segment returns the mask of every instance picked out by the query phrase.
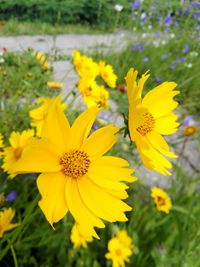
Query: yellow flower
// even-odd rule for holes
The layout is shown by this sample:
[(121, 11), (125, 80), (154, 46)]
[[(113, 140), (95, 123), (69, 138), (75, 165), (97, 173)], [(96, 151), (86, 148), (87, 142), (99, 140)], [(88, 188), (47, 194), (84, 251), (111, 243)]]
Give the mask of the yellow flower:
[(184, 128), (184, 133), (186, 136), (190, 136), (194, 135), (197, 131), (197, 127), (194, 125), (189, 125)]
[(100, 61), (99, 64), (100, 75), (102, 78), (110, 88), (115, 88), (116, 86), (117, 77), (113, 70), (112, 66), (108, 64), (106, 65), (105, 61)]
[(57, 82), (53, 81), (49, 81), (47, 84), (48, 88), (53, 89), (58, 89), (59, 90), (63, 88), (63, 87), (62, 83)]
[(50, 69), (50, 64), (48, 62), (46, 55), (42, 54), (42, 53), (38, 51), (34, 53), (34, 55), (39, 64), (45, 69), (47, 70)]
[(82, 54), (77, 50), (76, 49), (73, 53), (73, 63), (77, 72), (81, 78), (85, 78), (92, 79), (94, 80), (99, 74), (99, 67), (97, 63), (93, 61), (93, 59), (84, 55), (80, 55)]
[(4, 171), (8, 172), (10, 178), (14, 178), (15, 176), (16, 175), (12, 173), (11, 169), (20, 159), (25, 149), (28, 145), (31, 139), (34, 135), (34, 130), (28, 129), (30, 130), (25, 130), (22, 132), (12, 132), (10, 137), (9, 140), (10, 146), (4, 148), (3, 154), (4, 158), (3, 159), (3, 163), (2, 167)]
[(117, 237), (113, 237), (108, 243), (108, 248), (109, 252), (107, 253), (106, 253), (105, 257), (112, 260), (112, 266), (115, 267), (125, 267), (125, 262), (129, 262), (129, 258), (132, 254), (132, 251), (130, 247), (126, 247)]
[(93, 106), (104, 108), (108, 108), (108, 105), (109, 93), (105, 88), (103, 85), (99, 86), (94, 82), (93, 84), (92, 82), (90, 94), (83, 94), (83, 99), (86, 104), (88, 108), (95, 107)]
[[(43, 126), (44, 120), (48, 112), (49, 107), (53, 101), (53, 99), (49, 98), (39, 98), (38, 100), (37, 98), (36, 104), (41, 104), (40, 106), (34, 109), (29, 112), (29, 116), (30, 116), (32, 120), (31, 125), (32, 127), (36, 127), (37, 135), (39, 138), (41, 135), (41, 131)], [(59, 97), (60, 103), (60, 105), (64, 111), (65, 107), (66, 109), (66, 105), (65, 104), (61, 102), (60, 98)]]
[(41, 134), (41, 139), (35, 139), (33, 143), (24, 151), (23, 156), (18, 163), (14, 166), (13, 171), (17, 173), (30, 172), (40, 172), (37, 182), (38, 188), (42, 197), (39, 204), (49, 223), (53, 226), (53, 223), (60, 221), (69, 211), (75, 219), (81, 233), (85, 236), (91, 236), (98, 237), (93, 227), (103, 228), (105, 225), (101, 219), (112, 222), (119, 221), (127, 221), (127, 217), (123, 213), (132, 209), (121, 200), (128, 196), (126, 192), (127, 186), (121, 180), (131, 182), (137, 179), (131, 176), (133, 169), (127, 168), (128, 162), (120, 158), (109, 156), (102, 156), (119, 140), (115, 134), (119, 129), (112, 125), (106, 126), (96, 131), (88, 137), (92, 126), (96, 118), (98, 112), (97, 108), (88, 109), (77, 118), (71, 127), (65, 116), (58, 97), (52, 102), (48, 111)]
[(125, 247), (132, 249), (132, 241), (131, 237), (129, 237), (126, 231), (127, 230), (119, 230), (116, 234), (116, 236)]
[(126, 81), (128, 90), (129, 110), (129, 128), (131, 140), (136, 142), (136, 145), (142, 158), (143, 164), (150, 169), (161, 173), (164, 175), (171, 174), (167, 169), (172, 167), (171, 163), (163, 156), (166, 156), (172, 158), (176, 157), (173, 152), (169, 151), (169, 147), (162, 135), (169, 135), (176, 132), (179, 124), (177, 121), (177, 117), (172, 111), (177, 107), (178, 103), (172, 98), (180, 92), (172, 90), (177, 86), (175, 82), (164, 82), (147, 93), (142, 100), (142, 92), (145, 81), (149, 78), (149, 74), (145, 73), (137, 83), (136, 80), (138, 72), (131, 68), (127, 74)]
[(172, 205), (171, 200), (169, 196), (166, 192), (161, 189), (157, 187), (153, 187), (151, 191), (151, 195), (153, 198), (158, 210), (162, 211), (166, 213), (169, 213), (170, 210)]
[(15, 224), (11, 224), (11, 222), (15, 215), (15, 211), (10, 208), (6, 209), (4, 209), (4, 210), (0, 212), (0, 238), (3, 237), (4, 232), (8, 231), (18, 226), (19, 224), (20, 223)]
[(82, 245), (84, 248), (87, 247), (87, 242), (92, 242), (93, 240), (94, 239), (90, 236), (85, 236), (80, 232), (77, 224), (74, 224), (73, 229), (72, 227), (71, 237), (70, 237), (72, 242), (74, 246), (74, 248), (78, 248), (77, 249), (81, 247)]

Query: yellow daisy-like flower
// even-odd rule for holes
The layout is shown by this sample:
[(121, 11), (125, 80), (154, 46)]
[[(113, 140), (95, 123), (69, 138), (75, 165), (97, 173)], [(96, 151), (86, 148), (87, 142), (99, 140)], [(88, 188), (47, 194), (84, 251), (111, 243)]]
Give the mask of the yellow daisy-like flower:
[(100, 61), (99, 63), (99, 67), (100, 75), (102, 78), (110, 88), (116, 88), (116, 84), (117, 78), (116, 74), (115, 74), (112, 66), (108, 64), (105, 63), (105, 61)]
[(42, 53), (38, 51), (34, 53), (34, 55), (39, 64), (45, 69), (47, 70), (50, 69), (50, 65), (47, 59), (46, 55), (42, 54)]
[(73, 63), (77, 72), (81, 78), (86, 78), (95, 80), (95, 79), (99, 74), (99, 67), (97, 63), (93, 61), (93, 59), (84, 55), (80, 55), (82, 54), (77, 50), (76, 49), (73, 53)]
[(132, 240), (130, 236), (129, 237), (126, 230), (119, 230), (116, 234), (116, 236), (125, 247), (132, 249), (133, 245), (132, 244)]
[(43, 173), (38, 176), (37, 184), (42, 198), (39, 203), (40, 207), (51, 225), (59, 221), (70, 211), (76, 222), (81, 233), (85, 236), (91, 236), (98, 237), (93, 227), (103, 228), (105, 226), (102, 219), (110, 222), (121, 221), (127, 221), (124, 211), (129, 211), (132, 209), (121, 200), (127, 197), (126, 191), (127, 187), (121, 180), (131, 182), (137, 179), (131, 176), (133, 169), (127, 168), (128, 162), (120, 158), (109, 156), (102, 156), (119, 140), (115, 134), (119, 129), (112, 125), (106, 126), (96, 131), (88, 137), (89, 133), (98, 113), (98, 108), (89, 109), (82, 113), (75, 121), (71, 128), (60, 104), (58, 96), (51, 104), (43, 126), (40, 140), (36, 140), (23, 152), (23, 156), (18, 163), (14, 166), (13, 171), (17, 173), (30, 172), (36, 172)]
[(34, 130), (28, 129), (30, 130), (25, 130), (22, 132), (12, 132), (10, 137), (9, 140), (10, 146), (4, 148), (3, 155), (3, 163), (2, 167), (4, 171), (6, 171), (9, 175), (10, 178), (14, 178), (15, 176), (16, 175), (12, 173), (11, 169), (15, 163), (17, 163), (20, 159), (24, 150), (28, 145), (31, 139), (34, 135)]
[(103, 85), (99, 86), (94, 82), (93, 84), (92, 82), (90, 94), (83, 94), (83, 99), (86, 104), (88, 108), (95, 107), (108, 108), (109, 93), (105, 88)]
[(169, 196), (166, 192), (161, 189), (157, 187), (153, 187), (151, 191), (151, 194), (152, 198), (153, 198), (158, 210), (162, 211), (166, 213), (170, 213), (169, 212), (172, 206), (171, 200)]
[(20, 223), (14, 224), (11, 223), (11, 222), (15, 215), (15, 211), (10, 208), (6, 209), (4, 209), (4, 210), (0, 212), (0, 238), (2, 238), (4, 233), (5, 232), (10, 230), (20, 225), (18, 224)]
[(106, 253), (105, 257), (112, 260), (112, 266), (115, 267), (125, 267), (125, 263), (128, 262), (129, 262), (129, 258), (132, 254), (132, 249), (129, 247), (124, 246), (124, 245), (117, 237), (113, 237), (108, 243), (108, 253)]
[(144, 166), (150, 169), (157, 171), (164, 175), (168, 175), (172, 174), (166, 169), (170, 169), (172, 165), (164, 156), (172, 158), (176, 157), (173, 152), (169, 151), (169, 147), (162, 135), (169, 135), (176, 132), (179, 124), (177, 121), (177, 117), (172, 111), (177, 107), (178, 103), (172, 98), (180, 92), (173, 89), (178, 85), (173, 82), (164, 82), (150, 91), (142, 98), (142, 92), (144, 84), (148, 78), (150, 74), (144, 73), (137, 83), (136, 81), (138, 72), (131, 68), (127, 74), (126, 81), (128, 90), (129, 112), (129, 128), (131, 140), (136, 142), (136, 145), (141, 156)]
[(186, 136), (190, 136), (194, 135), (197, 131), (197, 127), (194, 125), (189, 125), (184, 128), (184, 133)]
[(74, 248), (79, 249), (81, 247), (82, 247), (86, 248), (87, 246), (87, 242), (92, 242), (93, 240), (94, 239), (90, 236), (86, 236), (84, 235), (80, 232), (78, 227), (75, 223), (72, 229), (71, 235), (70, 237), (73, 244)]
[(59, 90), (63, 88), (63, 84), (58, 82), (53, 81), (49, 81), (47, 84), (48, 88), (53, 89)]
[[(32, 119), (31, 126), (36, 128), (36, 132), (38, 137), (42, 136), (41, 135), (41, 131), (43, 126), (44, 120), (48, 112), (49, 107), (51, 104), (53, 100), (54, 99), (48, 98), (39, 98), (38, 100), (37, 98), (36, 104), (41, 104), (40, 106), (34, 109), (29, 112), (29, 115), (31, 118)], [(59, 105), (63, 108), (61, 109), (65, 110), (66, 106), (65, 104), (61, 102), (61, 98), (59, 98)]]

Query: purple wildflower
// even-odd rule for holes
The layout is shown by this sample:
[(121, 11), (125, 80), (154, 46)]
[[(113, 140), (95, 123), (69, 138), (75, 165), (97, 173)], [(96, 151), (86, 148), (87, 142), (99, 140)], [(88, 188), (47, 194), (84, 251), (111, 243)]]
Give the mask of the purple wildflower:
[(190, 46), (187, 44), (185, 44), (183, 50), (184, 55), (185, 54), (188, 53), (189, 49), (190, 51)]
[(156, 10), (156, 6), (151, 6), (151, 9), (154, 13)]
[(139, 9), (141, 5), (141, 4), (139, 0), (135, 0), (132, 4), (131, 2), (130, 9)]
[(184, 10), (183, 13), (185, 15), (187, 15), (190, 11), (190, 9), (188, 8)]
[(155, 79), (154, 79), (156, 83), (159, 83), (163, 80), (159, 77), (155, 77)]
[(144, 47), (142, 43), (139, 43), (135, 45), (131, 45), (131, 50), (136, 51), (144, 51)]
[(167, 27), (169, 27), (172, 21), (172, 16), (169, 14), (167, 14), (164, 19), (164, 25)]
[(197, 32), (198, 31), (200, 30), (200, 25), (197, 25), (196, 28)]
[(195, 125), (196, 123), (192, 116), (190, 114), (189, 116), (185, 116), (187, 117), (183, 120), (182, 125), (186, 127), (186, 126)]
[(144, 57), (143, 61), (145, 62), (149, 62), (149, 58), (148, 57)]
[(8, 202), (14, 202), (16, 199), (18, 195), (17, 191), (15, 190), (11, 191), (10, 191), (7, 196), (6, 199)]
[(200, 6), (200, 2), (190, 2), (190, 5), (196, 8), (199, 8)]
[(174, 27), (178, 27), (179, 26), (179, 22), (177, 21), (174, 22)]
[(196, 19), (197, 17), (198, 19), (199, 14), (196, 10), (194, 13), (193, 11), (192, 17)]

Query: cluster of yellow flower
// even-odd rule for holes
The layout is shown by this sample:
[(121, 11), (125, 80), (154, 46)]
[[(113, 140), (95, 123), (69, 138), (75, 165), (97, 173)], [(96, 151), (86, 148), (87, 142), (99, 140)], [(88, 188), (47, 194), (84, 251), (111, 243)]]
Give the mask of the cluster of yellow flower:
[(121, 230), (116, 233), (116, 234), (108, 243), (108, 253), (106, 253), (105, 257), (112, 260), (112, 266), (115, 267), (125, 267), (125, 262), (129, 262), (129, 258), (133, 253), (133, 249), (132, 238), (128, 236), (127, 232), (125, 230)]
[(108, 103), (109, 93), (105, 88), (104, 84), (98, 85), (96, 81), (97, 77), (101, 77), (106, 84), (111, 88), (115, 88), (116, 86), (117, 77), (113, 70), (112, 66), (102, 61), (98, 63), (94, 62), (92, 58), (81, 54), (78, 50), (75, 50), (73, 54), (73, 63), (77, 72), (80, 77), (78, 84), (78, 88), (83, 97), (83, 99), (86, 104), (88, 108), (95, 106), (106, 108), (108, 107)]
[[(43, 104), (30, 112), (31, 125), (37, 129), (37, 135), (31, 128), (20, 133), (14, 131), (9, 138), (10, 146), (3, 148), (3, 168), (12, 178), (21, 173), (40, 173), (37, 180), (37, 186), (42, 197), (38, 204), (51, 225), (59, 221), (69, 212), (74, 216), (76, 224), (72, 239), (76, 238), (77, 232), (88, 241), (93, 237), (99, 238), (94, 228), (105, 228), (104, 221), (114, 222), (119, 221), (128, 221), (125, 212), (133, 209), (123, 201), (129, 196), (126, 191), (128, 187), (125, 182), (133, 182), (138, 179), (132, 175), (134, 170), (128, 167), (130, 163), (119, 157), (105, 155), (118, 140), (116, 134), (119, 129), (113, 125), (107, 125), (89, 134), (92, 126), (100, 109), (95, 106), (81, 113), (71, 126), (64, 112), (65, 106), (61, 101), (61, 96), (51, 99), (39, 99), (36, 103)], [(176, 84), (172, 82), (165, 82), (148, 92), (142, 100), (143, 85), (149, 76), (146, 72), (137, 83), (137, 71), (130, 69), (126, 77), (129, 106), (129, 128), (131, 140), (135, 142), (144, 164), (147, 168), (157, 171), (165, 175), (170, 173), (168, 169), (172, 167), (170, 162), (165, 157), (175, 157), (174, 153), (169, 151), (169, 147), (162, 135), (168, 135), (176, 132), (179, 123), (176, 122), (177, 116), (172, 112), (178, 103), (172, 99), (179, 92), (174, 90)], [(166, 196), (161, 195), (156, 198), (156, 203), (160, 210), (167, 212), (170, 208), (170, 203), (163, 200)], [(80, 72), (87, 73), (87, 69), (79, 68)], [(167, 203), (168, 208), (160, 208)], [(130, 255), (127, 250), (125, 255)], [(96, 74), (95, 68), (91, 67)], [(119, 241), (112, 241), (114, 244)], [(112, 257), (110, 253), (108, 257)]]
[(46, 56), (47, 55), (45, 55), (39, 51), (38, 51), (34, 53), (35, 58), (42, 67), (44, 70), (49, 70), (51, 67)]

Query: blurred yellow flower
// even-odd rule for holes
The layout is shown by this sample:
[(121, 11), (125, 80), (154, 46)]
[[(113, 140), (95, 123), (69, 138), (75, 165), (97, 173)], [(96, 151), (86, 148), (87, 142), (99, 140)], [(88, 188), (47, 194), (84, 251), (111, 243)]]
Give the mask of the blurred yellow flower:
[(58, 82), (53, 81), (49, 81), (47, 84), (48, 88), (53, 89), (58, 89), (59, 90), (63, 88), (63, 84)]
[(169, 135), (176, 132), (179, 124), (177, 121), (177, 117), (172, 111), (177, 107), (178, 103), (172, 98), (180, 92), (173, 89), (178, 85), (173, 82), (164, 82), (147, 93), (142, 100), (142, 92), (145, 81), (149, 78), (149, 74), (145, 73), (137, 83), (136, 81), (138, 72), (132, 68), (127, 72), (126, 80), (128, 92), (129, 110), (129, 128), (131, 140), (136, 142), (136, 145), (141, 156), (144, 166), (150, 169), (157, 171), (164, 175), (169, 175), (171, 174), (167, 169), (172, 167), (171, 163), (163, 156), (173, 158), (177, 157), (173, 152), (169, 151), (169, 147), (162, 135)]
[(132, 249), (133, 245), (132, 244), (132, 240), (130, 236), (129, 237), (126, 230), (119, 230), (116, 234), (116, 236), (125, 247)]
[(169, 196), (166, 192), (161, 189), (157, 187), (153, 187), (151, 191), (151, 194), (152, 198), (153, 198), (158, 210), (162, 211), (166, 213), (169, 213), (170, 210), (172, 205), (171, 200)]
[(95, 80), (95, 79), (99, 74), (99, 67), (97, 63), (93, 61), (94, 60), (90, 57), (84, 56), (86, 55), (81, 55), (81, 53), (77, 50), (76, 49), (73, 53), (73, 63), (77, 72), (81, 78), (86, 78)]
[(108, 108), (109, 93), (105, 88), (103, 85), (99, 86), (94, 82), (91, 87), (91, 89), (90, 94), (86, 95), (87, 94), (83, 94), (83, 99), (86, 104), (88, 108), (94, 107), (95, 106), (101, 108)]
[(194, 125), (189, 125), (184, 128), (184, 133), (186, 136), (190, 136), (194, 135), (197, 131), (197, 127)]
[(105, 61), (100, 61), (99, 64), (100, 75), (102, 78), (110, 88), (116, 88), (116, 84), (117, 78), (116, 74), (115, 74), (113, 69), (112, 66), (108, 64), (106, 65)]
[(4, 233), (5, 232), (10, 230), (20, 225), (18, 224), (20, 223), (14, 224), (11, 223), (11, 222), (15, 215), (15, 211), (10, 208), (6, 209), (4, 209), (4, 210), (0, 212), (0, 238), (2, 238)]
[(72, 227), (71, 235), (70, 237), (74, 247), (75, 248), (77, 249), (81, 247), (87, 247), (87, 242), (92, 242), (93, 240), (94, 239), (90, 236), (86, 236), (81, 233), (78, 228), (77, 224), (73, 224), (75, 225)]
[(71, 128), (60, 104), (60, 100), (57, 96), (50, 106), (42, 128), (41, 139), (35, 141), (24, 151), (23, 156), (15, 166), (12, 171), (16, 173), (33, 172), (40, 172), (37, 182), (38, 188), (42, 196), (39, 205), (51, 225), (59, 221), (70, 211), (76, 222), (80, 232), (85, 236), (93, 236), (99, 238), (93, 227), (106, 227), (101, 219), (112, 222), (119, 221), (127, 221), (124, 211), (130, 211), (132, 208), (121, 200), (128, 197), (126, 190), (129, 187), (120, 181), (134, 182), (136, 178), (131, 176), (133, 169), (127, 168), (128, 162), (118, 157), (106, 156), (102, 156), (117, 142), (118, 138), (115, 134), (119, 129), (112, 125), (105, 126), (95, 132), (88, 137), (89, 133), (98, 113), (99, 109), (95, 108), (89, 109), (82, 113), (75, 121)]
[(34, 130), (29, 129), (21, 132), (12, 132), (9, 139), (10, 146), (4, 148), (3, 155), (3, 163), (2, 167), (4, 171), (6, 171), (9, 175), (10, 178), (14, 178), (15, 176), (16, 175), (12, 173), (11, 169), (20, 159), (24, 151), (28, 145), (31, 139), (34, 135)]
[(124, 245), (120, 240), (118, 237), (113, 237), (108, 243), (108, 253), (106, 253), (105, 257), (112, 260), (112, 266), (115, 267), (125, 267), (125, 263), (128, 262), (129, 262), (129, 258), (132, 254), (133, 253), (131, 247), (124, 246)]
[[(36, 102), (36, 104), (41, 104), (40, 106), (34, 109), (29, 112), (29, 116), (30, 116), (32, 120), (31, 122), (31, 126), (36, 128), (36, 133), (39, 138), (41, 135), (42, 128), (43, 126), (44, 120), (48, 112), (48, 110), (51, 104), (54, 100), (50, 98), (38, 98)], [(59, 98), (59, 105), (61, 106), (64, 111), (66, 107), (66, 105), (65, 104), (61, 102), (61, 98)]]
[(45, 69), (47, 70), (50, 69), (50, 65), (47, 59), (46, 55), (42, 54), (42, 53), (38, 51), (34, 53), (34, 55), (39, 64)]

